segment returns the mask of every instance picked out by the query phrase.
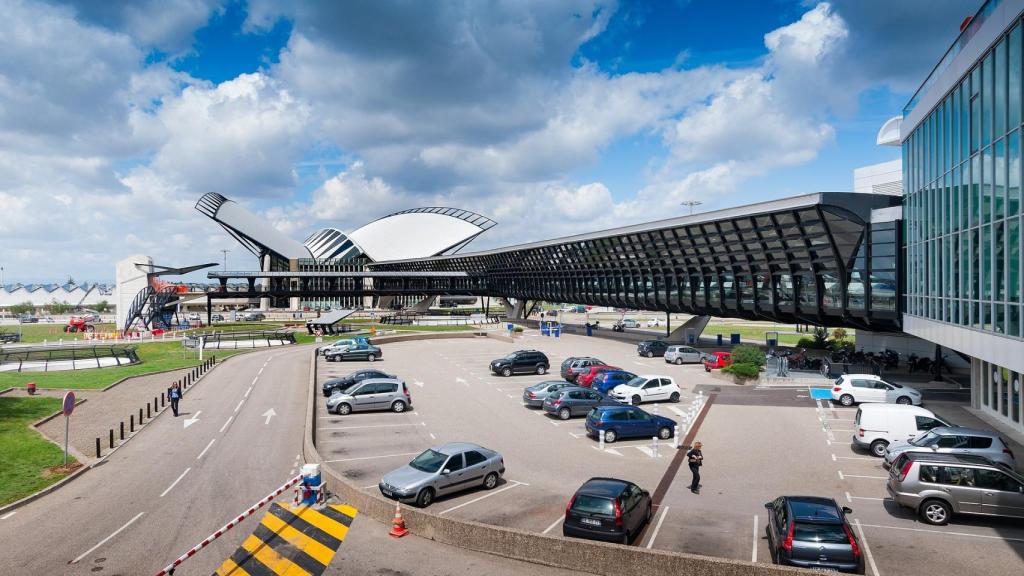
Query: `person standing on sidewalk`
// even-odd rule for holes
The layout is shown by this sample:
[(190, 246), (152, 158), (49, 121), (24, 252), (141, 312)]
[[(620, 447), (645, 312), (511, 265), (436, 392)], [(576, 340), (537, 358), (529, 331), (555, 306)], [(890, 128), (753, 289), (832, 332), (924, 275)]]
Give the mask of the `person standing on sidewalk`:
[(695, 442), (686, 455), (688, 463), (692, 476), (692, 481), (690, 487), (691, 492), (695, 494), (699, 494), (700, 482), (700, 468), (703, 462), (702, 447), (702, 442)]
[(178, 415), (178, 406), (182, 395), (180, 387), (178, 383), (174, 382), (168, 390), (167, 395), (170, 402), (173, 413), (176, 418)]

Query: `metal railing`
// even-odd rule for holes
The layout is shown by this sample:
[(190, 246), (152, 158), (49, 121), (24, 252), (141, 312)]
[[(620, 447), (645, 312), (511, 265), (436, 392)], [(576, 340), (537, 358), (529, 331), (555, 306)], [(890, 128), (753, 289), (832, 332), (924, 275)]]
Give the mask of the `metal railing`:
[[(50, 371), (52, 362), (71, 362), (71, 370), (105, 367), (103, 360), (110, 358), (114, 359), (114, 364), (107, 363), (106, 367), (119, 366), (137, 363), (140, 361), (135, 346), (98, 344), (96, 345), (52, 346), (23, 346), (15, 348), (0, 348), (0, 371), (15, 371), (20, 372), (24, 370), (41, 371)], [(89, 361), (87, 366), (78, 366), (82, 361)]]
[(187, 348), (199, 348), (201, 339), (205, 348), (229, 349), (234, 348), (240, 348), (239, 343), (246, 342), (265, 341), (269, 347), (273, 342), (280, 343), (296, 343), (294, 332), (277, 330), (250, 330), (248, 331), (233, 331), (229, 332), (213, 331), (188, 333), (183, 340), (183, 346)]

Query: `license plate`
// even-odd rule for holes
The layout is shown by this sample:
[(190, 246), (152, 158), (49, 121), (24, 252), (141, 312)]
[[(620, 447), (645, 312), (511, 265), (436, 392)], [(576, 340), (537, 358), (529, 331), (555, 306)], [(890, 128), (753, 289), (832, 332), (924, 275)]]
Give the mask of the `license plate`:
[(601, 525), (601, 521), (588, 518), (581, 518), (581, 523), (590, 525), (599, 526)]
[(386, 496), (389, 497), (393, 497), (393, 493), (392, 492), (388, 490), (382, 489), (382, 493)]

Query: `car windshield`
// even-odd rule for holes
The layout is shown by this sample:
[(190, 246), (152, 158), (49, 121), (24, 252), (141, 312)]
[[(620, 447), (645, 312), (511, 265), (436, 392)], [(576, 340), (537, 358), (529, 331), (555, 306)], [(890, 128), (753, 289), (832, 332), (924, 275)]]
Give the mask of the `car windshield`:
[(849, 539), (841, 524), (808, 523), (802, 522), (796, 522), (794, 528), (794, 540), (804, 542), (826, 543), (833, 544), (845, 544), (849, 543)]
[(925, 447), (930, 446), (936, 443), (940, 437), (940, 435), (930, 431), (925, 433), (920, 434), (909, 442), (913, 445), (919, 447)]
[(635, 377), (623, 384), (626, 386), (633, 387), (639, 387), (643, 385), (647, 380), (642, 377)]
[(613, 500), (601, 497), (585, 495), (578, 495), (574, 501), (572, 509), (575, 511), (591, 514), (613, 515)]
[(893, 382), (882, 381), (885, 383), (896, 388), (902, 388), (905, 387), (901, 385)]
[(515, 353), (511, 353), (502, 358), (504, 359), (507, 360), (513, 360), (516, 358), (516, 354)]
[(436, 473), (448, 458), (448, 456), (431, 449), (428, 449), (422, 453), (410, 462), (410, 466), (418, 470), (429, 473)]

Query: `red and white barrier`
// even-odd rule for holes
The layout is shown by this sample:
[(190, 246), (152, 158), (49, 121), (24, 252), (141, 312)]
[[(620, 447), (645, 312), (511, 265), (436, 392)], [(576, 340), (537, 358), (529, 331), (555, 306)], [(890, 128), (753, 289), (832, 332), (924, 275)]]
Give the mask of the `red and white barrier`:
[(302, 476), (298, 475), (256, 503), (239, 516), (216, 531), (194, 547), (179, 557), (166, 567), (155, 575), (160, 576), (172, 575), (176, 567), (218, 538), (262, 507), (289, 488), (302, 480)]

